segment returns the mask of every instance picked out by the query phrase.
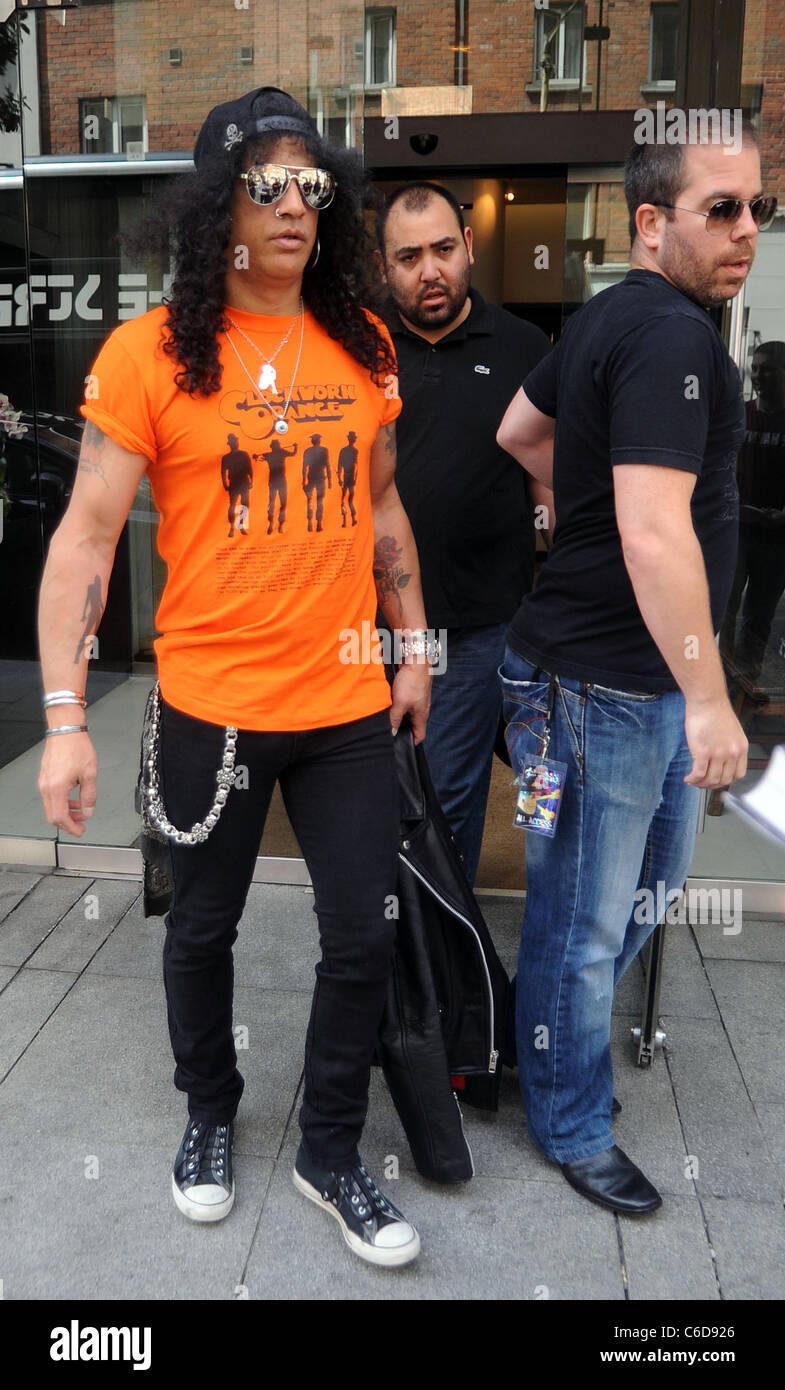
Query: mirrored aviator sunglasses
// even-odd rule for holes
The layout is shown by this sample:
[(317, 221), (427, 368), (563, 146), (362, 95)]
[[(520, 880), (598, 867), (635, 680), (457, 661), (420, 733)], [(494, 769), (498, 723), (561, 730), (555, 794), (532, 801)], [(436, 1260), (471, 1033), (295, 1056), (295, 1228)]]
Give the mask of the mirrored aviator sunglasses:
[[(739, 219), (746, 204), (744, 200), (728, 198), (719, 200), (713, 204), (706, 215), (707, 230), (712, 233), (722, 232)], [(777, 198), (773, 196), (762, 196), (749, 200), (750, 213), (759, 230), (766, 230), (772, 225), (777, 208)]]
[(239, 176), (245, 184), (249, 197), (258, 206), (272, 205), (284, 196), (292, 179), (295, 179), (305, 203), (314, 210), (323, 210), (333, 201), (336, 187), (335, 179), (329, 171), (319, 168), (266, 164), (253, 166)]

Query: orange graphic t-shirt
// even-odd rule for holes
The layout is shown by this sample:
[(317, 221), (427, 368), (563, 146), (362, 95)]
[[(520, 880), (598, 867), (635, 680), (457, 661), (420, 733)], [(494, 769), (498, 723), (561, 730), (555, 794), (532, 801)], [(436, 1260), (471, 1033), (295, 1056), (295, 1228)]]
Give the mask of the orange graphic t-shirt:
[[(83, 415), (123, 448), (149, 458), (148, 474), (160, 516), (158, 546), (169, 573), (156, 619), (161, 635), (155, 643), (163, 699), (182, 711), (205, 721), (253, 730), (303, 730), (350, 722), (388, 707), (390, 691), (380, 664), (350, 662), (346, 632), (373, 632), (377, 602), (372, 570), (373, 538), (369, 472), (370, 450), (379, 429), (399, 415), (400, 402), (392, 379), (383, 387), (306, 312), (301, 352), (299, 320), (278, 352), (293, 319), (253, 315), (231, 308), (230, 342), (219, 336), (223, 383), (216, 394), (189, 396), (174, 384), (179, 363), (161, 349), (161, 334), (167, 311), (164, 306), (123, 324), (110, 335), (95, 362)], [(289, 396), (297, 367), (283, 434), (273, 428)]]

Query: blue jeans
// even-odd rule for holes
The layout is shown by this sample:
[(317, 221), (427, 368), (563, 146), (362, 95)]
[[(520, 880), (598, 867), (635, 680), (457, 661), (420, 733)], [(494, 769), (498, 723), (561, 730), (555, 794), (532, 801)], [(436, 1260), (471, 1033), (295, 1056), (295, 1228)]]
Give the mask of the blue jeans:
[[(656, 902), (658, 881), (666, 892), (683, 887), (694, 848), (700, 791), (682, 781), (693, 765), (684, 734), (684, 699), (679, 691), (653, 695), (616, 691), (572, 679), (560, 679), (555, 693), (548, 758), (568, 765), (555, 837), (530, 832), (526, 838), (527, 894), (518, 961), (516, 1032), (520, 1084), (531, 1136), (546, 1156), (563, 1164), (612, 1147), (610, 1119), (613, 1090), (610, 1030), (613, 988), (657, 924), (635, 899), (638, 888), (649, 888)], [(508, 746), (516, 774), (530, 756), (541, 752), (551, 677), (508, 649), (500, 672)]]
[(474, 883), (480, 858), (494, 747), (501, 710), (498, 670), (504, 654), (507, 623), (478, 628), (452, 628), (447, 631), (446, 669), (433, 680), (431, 705), (424, 748), (435, 790), (464, 859), (464, 869), (470, 884)]

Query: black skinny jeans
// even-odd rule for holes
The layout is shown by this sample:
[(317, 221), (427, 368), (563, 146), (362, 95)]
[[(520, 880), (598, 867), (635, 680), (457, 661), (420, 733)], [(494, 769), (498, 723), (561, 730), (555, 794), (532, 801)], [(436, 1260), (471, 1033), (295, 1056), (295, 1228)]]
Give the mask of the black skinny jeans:
[[(312, 878), (321, 948), (305, 1049), (304, 1095), (299, 1124), (314, 1163), (332, 1169), (354, 1166), (367, 1108), (370, 1067), (393, 956), (396, 923), (385, 900), (395, 892), (399, 812), (398, 788), (388, 710), (369, 717), (323, 729), (290, 733), (239, 731), (235, 766), (248, 768), (248, 790), (232, 788), (220, 819), (204, 844), (172, 847), (174, 897), (166, 922), (164, 978), (177, 1088), (187, 1092), (190, 1116), (213, 1124), (226, 1123), (235, 1115), (244, 1084), (238, 1069), (232, 1029), (233, 950), (275, 781), (279, 779), (285, 804)], [(182, 713), (161, 701), (161, 783), (168, 817), (180, 830), (203, 818), (214, 800), (225, 730)]]

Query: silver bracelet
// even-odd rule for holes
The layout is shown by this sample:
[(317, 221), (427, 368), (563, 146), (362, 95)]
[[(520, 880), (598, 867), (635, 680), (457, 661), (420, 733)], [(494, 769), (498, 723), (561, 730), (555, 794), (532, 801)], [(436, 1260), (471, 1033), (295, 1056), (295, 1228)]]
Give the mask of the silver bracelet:
[(54, 727), (46, 730), (45, 735), (46, 738), (57, 735), (88, 731), (88, 726), (84, 724), (82, 725), (67, 725)]
[(70, 690), (58, 690), (44, 694), (42, 703), (44, 710), (51, 707), (69, 704), (77, 704), (86, 708), (86, 700), (84, 695)]

